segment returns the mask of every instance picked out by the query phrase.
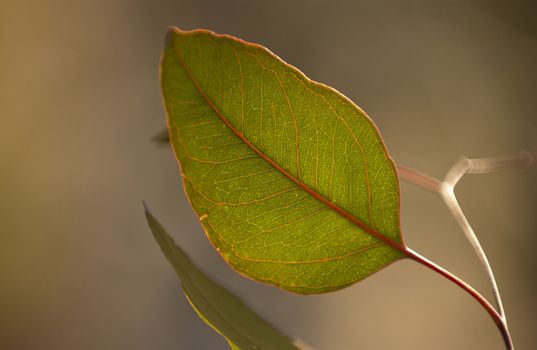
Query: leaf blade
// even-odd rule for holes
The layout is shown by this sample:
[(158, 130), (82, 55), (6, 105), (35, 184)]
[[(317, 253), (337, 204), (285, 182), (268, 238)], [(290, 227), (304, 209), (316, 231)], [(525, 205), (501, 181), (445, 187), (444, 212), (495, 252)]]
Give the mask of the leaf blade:
[[(261, 46), (206, 31), (183, 32), (173, 28), (169, 33), (162, 60), (161, 77), (171, 141), (182, 170), (185, 190), (210, 239), (224, 257), (234, 268), (252, 278), (303, 294), (326, 292), (344, 287), (366, 277), (402, 257), (404, 248), (399, 229), (399, 204), (397, 175), (378, 132), (369, 117), (350, 101), (332, 89), (312, 81)], [(345, 146), (340, 154), (336, 154), (336, 139)]]
[(201, 271), (197, 267), (183, 251), (178, 247), (160, 224), (146, 208), (145, 213), (148, 224), (154, 237), (166, 258), (176, 272), (182, 283), (183, 290), (187, 299), (200, 318), (208, 325), (227, 340), (232, 349), (251, 350), (259, 349), (266, 350), (298, 350), (289, 338), (276, 329), (255, 313), (237, 297), (213, 281)]

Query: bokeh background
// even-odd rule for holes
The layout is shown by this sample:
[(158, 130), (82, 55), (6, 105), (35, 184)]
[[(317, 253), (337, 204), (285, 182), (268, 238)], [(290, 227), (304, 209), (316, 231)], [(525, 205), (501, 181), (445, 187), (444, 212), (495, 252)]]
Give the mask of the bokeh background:
[[(0, 5), (0, 348), (8, 350), (45, 349), (227, 349), (224, 341), (198, 319), (181, 293), (179, 282), (161, 254), (146, 225), (141, 204), (144, 199), (182, 247), (216, 280), (244, 298), (254, 309), (292, 336), (301, 339), (315, 349), (504, 349), (494, 323), (473, 299), (444, 279), (411, 261), (402, 261), (352, 287), (328, 295), (301, 297), (244, 279), (229, 268), (211, 247), (183, 194), (176, 162), (168, 147), (158, 147), (149, 139), (165, 126), (157, 73), (160, 52), (166, 27), (173, 24), (183, 29), (206, 28), (261, 43), (314, 79), (335, 87), (363, 107), (375, 120), (395, 160), (441, 178), (459, 156), (481, 157), (537, 147), (537, 11), (534, 1), (511, 0), (407, 1), (300, 1), (178, 0), (174, 1), (110, 0), (66, 1), (1, 0)], [(496, 272), (517, 349), (537, 349), (537, 171), (532, 169), (463, 178), (457, 191), (462, 206), (478, 234)], [(489, 286), (476, 257), (438, 196), (402, 183), (402, 226), (409, 245), (450, 269), (490, 297)]]

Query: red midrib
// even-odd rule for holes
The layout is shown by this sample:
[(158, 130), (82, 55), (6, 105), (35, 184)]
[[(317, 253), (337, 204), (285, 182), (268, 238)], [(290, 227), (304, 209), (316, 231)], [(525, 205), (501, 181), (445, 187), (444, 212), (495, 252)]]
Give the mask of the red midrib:
[(255, 146), (245, 137), (243, 133), (236, 129), (230, 122), (221, 112), (207, 95), (184, 61), (178, 50), (174, 49), (180, 64), (196, 87), (198, 91), (214, 111), (227, 126), (247, 145), (262, 158), (288, 178), (315, 198), (323, 203), (371, 235), (383, 241), (390, 246), (400, 251), (406, 255), (409, 255), (408, 250), (406, 246), (395, 241), (383, 234), (373, 229), (351, 214), (339, 207), (304, 183), (300, 181), (286, 170), (279, 165)]

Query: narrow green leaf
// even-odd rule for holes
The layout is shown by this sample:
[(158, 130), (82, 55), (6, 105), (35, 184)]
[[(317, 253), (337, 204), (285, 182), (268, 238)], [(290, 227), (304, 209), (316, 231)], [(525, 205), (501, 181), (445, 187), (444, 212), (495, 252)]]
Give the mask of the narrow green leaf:
[(352, 102), (330, 87), (312, 81), (262, 46), (204, 30), (184, 32), (172, 27), (168, 33), (161, 63), (161, 81), (168, 121), (171, 143), (181, 167), (185, 190), (209, 238), (220, 253), (236, 270), (254, 279), (299, 293), (310, 294), (336, 290), (361, 280), (404, 256), (405, 246), (401, 237), (399, 221), (399, 190), (395, 167), (372, 120)]
[(146, 208), (146, 218), (154, 236), (166, 258), (173, 267), (181, 281), (184, 292), (188, 300), (203, 321), (226, 339), (232, 349), (249, 350), (297, 350), (298, 348), (292, 344), (291, 340), (273, 327), (267, 322), (256, 314), (236, 296), (214, 282), (193, 264), (189, 258), (174, 242), (164, 229)]

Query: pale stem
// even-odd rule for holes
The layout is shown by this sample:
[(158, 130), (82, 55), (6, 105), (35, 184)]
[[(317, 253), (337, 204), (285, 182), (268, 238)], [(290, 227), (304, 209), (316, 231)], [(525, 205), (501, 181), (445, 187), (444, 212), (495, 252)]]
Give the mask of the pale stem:
[(506, 317), (501, 297), (492, 269), (485, 253), (476, 235), (464, 214), (456, 198), (454, 191), (455, 186), (465, 174), (483, 174), (512, 169), (532, 166), (537, 164), (537, 151), (531, 152), (524, 151), (516, 154), (478, 159), (471, 159), (464, 157), (457, 161), (448, 172), (443, 181), (440, 181), (430, 176), (410, 168), (403, 166), (397, 166), (400, 179), (410, 182), (416, 185), (439, 194), (442, 198), (464, 233), (480, 260), (490, 282), (492, 289), (504, 330), (507, 336), (506, 343), (508, 349), (514, 349), (508, 330)]

